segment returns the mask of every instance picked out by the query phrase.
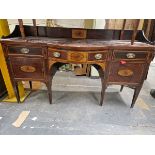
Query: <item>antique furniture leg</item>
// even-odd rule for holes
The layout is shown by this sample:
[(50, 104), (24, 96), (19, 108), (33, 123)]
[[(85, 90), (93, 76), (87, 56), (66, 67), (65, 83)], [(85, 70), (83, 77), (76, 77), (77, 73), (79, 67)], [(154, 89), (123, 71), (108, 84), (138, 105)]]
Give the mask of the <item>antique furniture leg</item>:
[(124, 87), (124, 85), (121, 85), (120, 91), (121, 93)]
[[(105, 95), (105, 90), (106, 90), (107, 86), (109, 86), (107, 85), (107, 72), (108, 72), (108, 69), (107, 70), (106, 73), (101, 66), (98, 71), (99, 71), (99, 74), (101, 78), (101, 82), (102, 82), (101, 100), (100, 100), (100, 105), (102, 106), (103, 105), (104, 95)], [(107, 65), (108, 66), (108, 65)], [(107, 68), (108, 68), (108, 67)]]
[(104, 96), (106, 88), (106, 83), (105, 83), (103, 78), (101, 80), (102, 84), (102, 88), (101, 95), (100, 104), (102, 107), (103, 104)]
[(20, 100), (19, 88), (19, 85), (17, 81), (14, 81), (13, 77), (12, 79), (13, 74), (11, 68), (11, 66), (8, 59), (6, 62), (8, 66), (8, 70), (10, 71), (11, 78), (10, 79), (14, 88), (16, 88), (14, 90), (15, 96), (17, 100), (18, 103), (22, 102)]
[(150, 95), (154, 98), (155, 98), (155, 89), (153, 89), (150, 91)]
[(51, 91), (52, 84), (52, 80), (48, 80), (50, 81), (46, 82), (46, 84), (48, 92), (49, 100), (50, 104), (52, 104), (52, 89)]
[(107, 87), (106, 84), (104, 77), (104, 73), (103, 69), (99, 66), (97, 65), (93, 65), (97, 70), (99, 73), (99, 75), (101, 79), (102, 88), (101, 93), (100, 103), (101, 107), (103, 104), (104, 96), (106, 88)]
[(29, 81), (29, 85), (31, 90), (32, 90), (32, 81)]
[(137, 98), (140, 92), (141, 88), (141, 86), (137, 86), (139, 87), (136, 87), (134, 93), (131, 106), (130, 108), (133, 108), (135, 104)]
[(52, 81), (55, 74), (58, 70), (59, 68), (60, 67), (64, 64), (61, 63), (56, 63), (52, 65), (50, 70), (49, 73), (50, 73), (48, 78), (48, 82), (47, 80), (46, 84), (48, 92), (49, 100), (50, 104), (52, 104)]
[(145, 77), (145, 80), (147, 80), (148, 74), (148, 70), (147, 73)]
[(20, 103), (20, 98), (18, 86), (18, 82), (15, 82), (15, 86), (16, 90), (15, 88), (15, 93), (17, 100), (18, 103)]

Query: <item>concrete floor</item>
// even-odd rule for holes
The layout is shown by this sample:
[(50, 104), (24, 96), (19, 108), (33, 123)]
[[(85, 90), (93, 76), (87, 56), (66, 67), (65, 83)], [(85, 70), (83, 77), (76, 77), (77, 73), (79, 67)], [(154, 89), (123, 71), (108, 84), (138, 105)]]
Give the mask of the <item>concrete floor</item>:
[[(31, 95), (27, 98), (23, 104), (9, 103), (0, 103), (0, 134), (53, 134), (61, 135), (84, 134), (155, 134), (155, 99), (152, 98), (149, 93), (151, 88), (155, 88), (155, 65), (152, 64), (150, 68), (148, 78), (145, 82), (135, 106), (133, 109), (130, 109), (130, 105), (132, 98), (133, 92), (134, 91), (128, 88), (124, 88), (123, 92), (119, 93), (120, 86), (111, 86), (107, 89), (104, 101), (104, 106), (102, 107), (98, 105), (99, 103), (101, 84), (100, 79), (92, 79), (85, 77), (76, 77), (70, 72), (66, 73), (62, 72), (57, 73), (54, 78), (53, 85), (52, 89), (54, 90), (53, 95), (53, 103), (51, 106), (49, 103), (47, 93), (43, 83), (42, 90), (38, 90), (31, 93)], [(30, 114), (20, 128), (15, 128), (12, 124), (17, 118), (20, 113), (26, 110), (30, 111)]]

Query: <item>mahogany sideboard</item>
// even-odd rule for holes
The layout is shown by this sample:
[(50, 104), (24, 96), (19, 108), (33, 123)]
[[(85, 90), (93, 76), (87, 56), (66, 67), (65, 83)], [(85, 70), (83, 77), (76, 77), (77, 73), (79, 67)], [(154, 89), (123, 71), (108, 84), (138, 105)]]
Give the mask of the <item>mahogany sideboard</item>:
[(119, 30), (97, 29), (66, 28), (55, 27), (33, 26), (22, 25), (22, 27), (17, 25), (13, 33), (6, 37), (3, 37), (0, 41), (2, 45), (12, 82), (15, 90), (18, 102), (20, 102), (19, 91), (18, 92), (17, 81), (30, 81), (30, 87), (32, 87), (31, 81), (37, 81), (44, 82), (47, 86), (49, 98), (50, 103), (52, 103), (52, 92), (51, 88), (52, 84), (52, 79), (54, 75), (60, 66), (67, 63), (90, 64), (94, 66), (98, 71), (101, 79), (102, 85), (100, 105), (102, 105), (106, 88), (110, 85), (120, 85), (122, 90), (124, 85), (134, 89), (134, 93), (131, 105), (133, 107), (141, 89), (144, 81), (146, 79), (150, 63), (154, 56), (154, 52), (155, 48), (150, 41), (146, 39), (142, 30), (137, 30), (134, 34), (135, 40), (131, 44), (133, 34), (133, 30)]

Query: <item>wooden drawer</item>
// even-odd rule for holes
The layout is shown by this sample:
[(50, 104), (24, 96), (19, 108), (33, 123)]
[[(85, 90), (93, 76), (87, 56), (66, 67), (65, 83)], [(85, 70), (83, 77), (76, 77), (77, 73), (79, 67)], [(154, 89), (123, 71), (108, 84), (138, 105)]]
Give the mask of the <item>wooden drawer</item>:
[(39, 56), (43, 55), (43, 49), (40, 47), (25, 46), (8, 46), (8, 54), (11, 55), (15, 55), (13, 54), (18, 55), (36, 55), (34, 56), (39, 55), (37, 56), (41, 55)]
[(139, 60), (146, 60), (148, 57), (148, 52), (146, 51), (114, 51), (114, 59), (121, 59), (132, 60), (136, 60), (134, 59)]
[(28, 78), (33, 79), (40, 79), (44, 78), (44, 59), (40, 58), (29, 58), (19, 57), (15, 57), (10, 59), (11, 66), (13, 73), (14, 78), (20, 78), (24, 79)]
[(128, 62), (126, 64), (122, 64), (119, 62), (111, 62), (110, 67), (109, 76), (108, 81), (111, 82), (115, 82), (122, 83), (120, 82), (129, 83), (140, 83), (144, 75), (145, 67), (146, 64), (142, 63), (138, 63)]
[(68, 61), (74, 63), (83, 63), (87, 62), (87, 52), (71, 51), (69, 51), (68, 54)]
[(89, 52), (88, 55), (88, 61), (102, 61), (107, 59), (107, 56), (108, 52), (106, 51), (97, 51), (95, 52)]
[(67, 51), (63, 50), (61, 50), (49, 48), (48, 51), (48, 56), (52, 58), (58, 59), (62, 59), (67, 60)]
[(66, 50), (62, 50), (49, 48), (48, 51), (48, 56), (52, 58), (54, 58), (52, 59), (58, 61), (63, 60), (67, 60), (68, 62), (77, 63), (77, 62), (82, 63), (87, 61), (87, 52), (74, 51)]

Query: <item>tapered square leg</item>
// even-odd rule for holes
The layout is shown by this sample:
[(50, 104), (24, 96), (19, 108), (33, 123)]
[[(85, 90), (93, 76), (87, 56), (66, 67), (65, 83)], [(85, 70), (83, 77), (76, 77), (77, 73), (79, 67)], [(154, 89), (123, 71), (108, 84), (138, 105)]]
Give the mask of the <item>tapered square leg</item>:
[(29, 81), (29, 85), (31, 90), (32, 90), (32, 81)]
[(134, 95), (133, 96), (132, 103), (130, 108), (133, 108), (135, 104), (136, 101), (141, 89), (141, 87), (137, 87), (136, 89), (135, 87)]
[(101, 93), (100, 104), (102, 107), (104, 98), (106, 87), (107, 87), (106, 82), (106, 77), (104, 75), (104, 71), (102, 67), (97, 65), (93, 65), (97, 70), (101, 79), (102, 88)]
[(100, 104), (102, 107), (104, 98), (106, 87), (106, 86), (103, 82), (102, 84), (102, 88), (100, 101)]
[(52, 104), (52, 87), (51, 89), (52, 85), (52, 81), (50, 81), (46, 83), (47, 88), (48, 92), (49, 100), (50, 104)]
[(120, 91), (121, 93), (124, 87), (124, 85), (121, 85)]
[(20, 103), (20, 98), (18, 86), (18, 82), (15, 82), (15, 86), (16, 90), (15, 88), (15, 93), (17, 100), (18, 103)]

